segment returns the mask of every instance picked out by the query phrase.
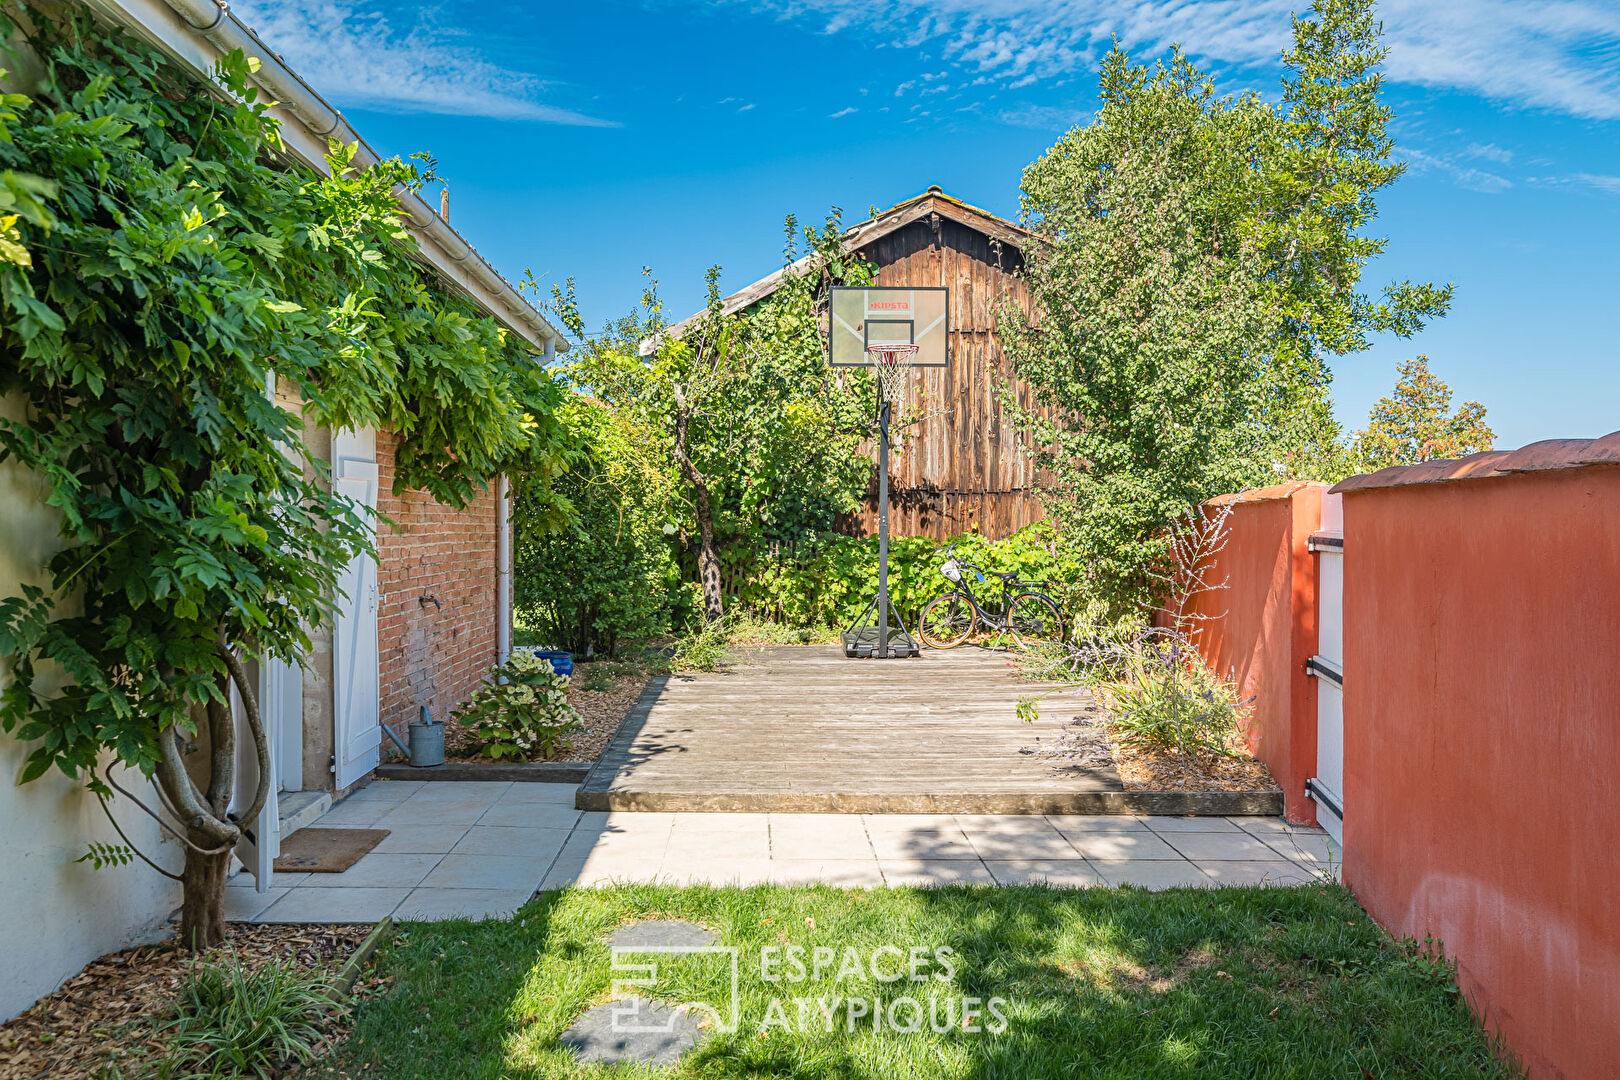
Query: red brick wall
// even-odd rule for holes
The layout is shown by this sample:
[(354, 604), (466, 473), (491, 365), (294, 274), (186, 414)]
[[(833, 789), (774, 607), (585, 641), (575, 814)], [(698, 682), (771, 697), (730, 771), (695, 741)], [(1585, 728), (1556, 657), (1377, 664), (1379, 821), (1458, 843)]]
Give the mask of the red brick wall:
[[(394, 496), (395, 438), (379, 431), (376, 450), (379, 473), (379, 512), (393, 523), (379, 526), (379, 639), (381, 720), (404, 738), (407, 724), (416, 719), (420, 705), (428, 704), (436, 719), (443, 719), (472, 693), (488, 668), (496, 662), (497, 602), (497, 507), (493, 487), (460, 512), (437, 502), (421, 490)], [(440, 606), (420, 603), (422, 596), (436, 597)]]

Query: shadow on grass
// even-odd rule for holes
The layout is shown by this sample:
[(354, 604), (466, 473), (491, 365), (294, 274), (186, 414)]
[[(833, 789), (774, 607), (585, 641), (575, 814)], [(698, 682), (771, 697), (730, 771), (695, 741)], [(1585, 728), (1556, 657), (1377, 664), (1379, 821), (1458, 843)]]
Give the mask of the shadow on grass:
[[(859, 1079), (1064, 1077), (1506, 1077), (1461, 1004), (1447, 974), (1384, 937), (1337, 885), (1290, 888), (1186, 889), (1152, 893), (1131, 889), (1052, 890), (1039, 887), (843, 890), (828, 887), (676, 888), (637, 886), (543, 894), (507, 922), (421, 924), (405, 928), (379, 960), (393, 984), (386, 994), (363, 1004), (342, 1061), (342, 1074), (388, 1077), (765, 1076)], [(715, 1032), (673, 1070), (579, 1066), (555, 1039), (583, 1009), (607, 999), (613, 977), (606, 937), (617, 925), (653, 917), (685, 918), (709, 927), (740, 950), (742, 1026), (735, 1032)], [(1004, 998), (1005, 1031), (904, 1032), (863, 1021), (798, 1024), (793, 997), (868, 1000), (931, 995), (948, 1000)], [(761, 977), (761, 950), (790, 944), (870, 958), (878, 948), (949, 947), (954, 957), (952, 977), (917, 988), (874, 979), (869, 968), (856, 977), (783, 983)], [(697, 960), (661, 963), (655, 995), (670, 1001), (715, 1001), (729, 989), (726, 970)], [(766, 1024), (772, 998), (785, 1003), (786, 1027)]]

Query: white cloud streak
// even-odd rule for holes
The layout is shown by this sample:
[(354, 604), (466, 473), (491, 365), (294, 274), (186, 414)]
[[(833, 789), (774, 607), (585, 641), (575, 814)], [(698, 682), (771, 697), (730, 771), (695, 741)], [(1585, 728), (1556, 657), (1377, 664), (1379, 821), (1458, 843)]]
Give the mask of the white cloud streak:
[(549, 84), (532, 74), (510, 70), (490, 62), (476, 49), (431, 25), (419, 24), (400, 30), (364, 0), (252, 0), (234, 5), (236, 12), (314, 88), (341, 107), (361, 107), (394, 112), (418, 111), (568, 125), (610, 127), (618, 124), (549, 104), (543, 99)]
[[(1008, 87), (1070, 75), (1092, 67), (1115, 34), (1131, 49), (1160, 52), (1176, 41), (1207, 62), (1247, 65), (1273, 62), (1290, 40), (1290, 12), (1307, 7), (1305, 0), (733, 0), (757, 10), (788, 19), (811, 18), (832, 33), (870, 35), (871, 40), (902, 47), (937, 46), (950, 63)], [(1384, 0), (1379, 9), (1390, 51), (1386, 72), (1395, 82), (1472, 93), (1512, 106), (1544, 109), (1590, 119), (1620, 119), (1620, 9), (1600, 0)]]

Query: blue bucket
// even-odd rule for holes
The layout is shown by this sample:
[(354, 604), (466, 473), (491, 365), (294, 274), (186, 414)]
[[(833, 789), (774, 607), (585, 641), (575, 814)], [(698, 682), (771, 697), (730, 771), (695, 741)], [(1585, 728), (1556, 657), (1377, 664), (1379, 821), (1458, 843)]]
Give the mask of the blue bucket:
[(529, 647), (520, 649), (537, 659), (550, 661), (555, 673), (566, 678), (571, 677), (574, 665), (572, 653), (568, 651), (550, 650)]

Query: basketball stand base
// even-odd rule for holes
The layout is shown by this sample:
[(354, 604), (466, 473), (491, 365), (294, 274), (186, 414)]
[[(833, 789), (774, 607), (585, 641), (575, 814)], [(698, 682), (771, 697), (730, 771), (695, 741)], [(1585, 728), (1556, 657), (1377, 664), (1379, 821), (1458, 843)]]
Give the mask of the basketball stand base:
[(875, 614), (876, 599), (867, 608), (855, 626), (840, 634), (846, 658), (891, 659), (920, 657), (920, 650), (918, 644), (907, 631), (891, 604), (888, 631), (888, 649), (886, 658), (879, 651), (880, 632)]

